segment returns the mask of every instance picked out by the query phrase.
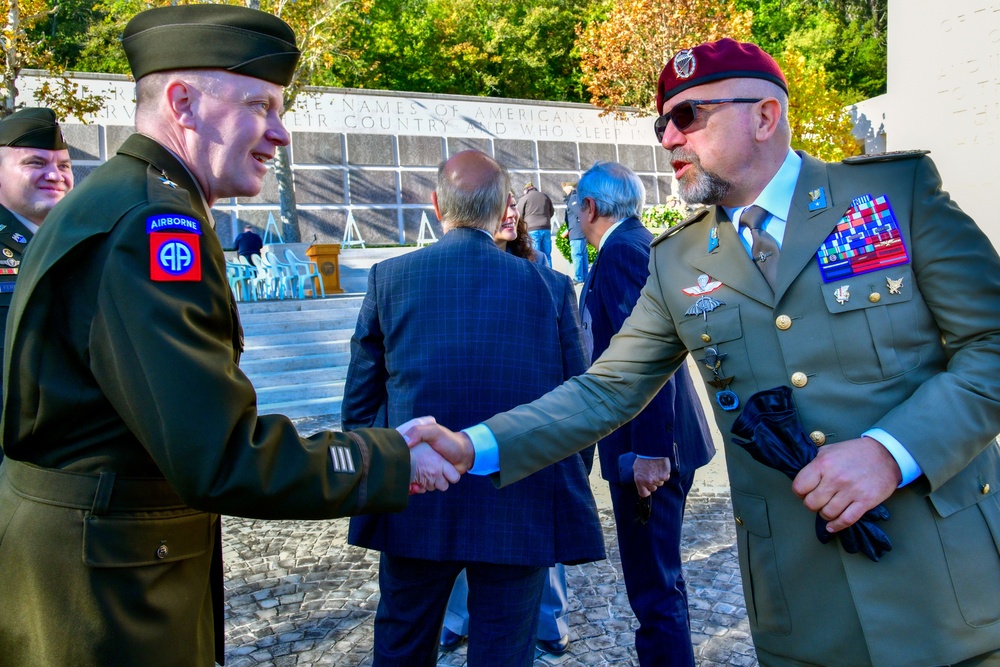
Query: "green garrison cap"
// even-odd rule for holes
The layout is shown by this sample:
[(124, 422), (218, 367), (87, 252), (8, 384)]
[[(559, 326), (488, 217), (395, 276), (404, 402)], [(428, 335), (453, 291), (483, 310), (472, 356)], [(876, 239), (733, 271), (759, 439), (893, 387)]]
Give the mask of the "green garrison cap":
[(301, 53), (295, 45), (295, 35), (290, 26), (274, 15), (240, 6), (211, 4), (192, 4), (156, 8), (143, 11), (131, 19), (125, 29), (122, 42), (135, 80), (154, 72), (184, 69), (220, 69), (260, 79), (284, 86), (290, 83)]
[(35, 107), (22, 109), (0, 121), (0, 146), (35, 148), (50, 150), (61, 150), (69, 148), (63, 138), (62, 133), (54, 112), (47, 108)]

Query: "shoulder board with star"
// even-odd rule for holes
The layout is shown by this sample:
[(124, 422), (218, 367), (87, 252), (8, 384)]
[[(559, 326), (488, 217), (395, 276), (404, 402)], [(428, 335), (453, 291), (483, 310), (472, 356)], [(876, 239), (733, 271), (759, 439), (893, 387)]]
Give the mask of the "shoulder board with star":
[(147, 169), (147, 195), (150, 203), (180, 206), (188, 209), (192, 208), (191, 195), (188, 191), (180, 187), (163, 172), (151, 165)]
[(930, 153), (930, 150), (908, 150), (904, 151), (894, 151), (853, 156), (842, 159), (843, 164), (853, 165), (880, 162), (884, 162), (909, 159), (917, 158)]
[(709, 208), (704, 208), (695, 212), (688, 218), (674, 226), (670, 227), (655, 238), (651, 243), (651, 247), (674, 235), (686, 227), (703, 219), (709, 212)]

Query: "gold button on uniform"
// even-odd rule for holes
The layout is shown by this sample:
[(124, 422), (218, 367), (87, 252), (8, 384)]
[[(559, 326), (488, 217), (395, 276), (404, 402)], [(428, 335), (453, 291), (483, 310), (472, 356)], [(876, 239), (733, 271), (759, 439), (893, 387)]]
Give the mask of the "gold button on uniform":
[(702, 333), (704, 334), (701, 334), (701, 339), (706, 343), (711, 342), (711, 339), (712, 340), (710, 335), (706, 333)]
[(738, 525), (742, 526), (744, 523), (741, 517), (737, 516), (736, 518), (735, 516), (735, 520)]
[(805, 373), (801, 372), (796, 372), (791, 375), (791, 380), (794, 387), (801, 388), (807, 385), (808, 379)]
[(990, 485), (987, 483), (982, 486), (981, 491), (983, 495), (987, 495), (990, 491)]
[(880, 301), (881, 297), (880, 293), (876, 292), (874, 292), (869, 295), (869, 301), (873, 303), (877, 303)]
[(818, 446), (823, 446), (826, 442), (826, 435), (821, 431), (816, 431), (810, 432), (809, 436), (813, 443)]
[(792, 321), (790, 317), (786, 315), (781, 315), (776, 318), (775, 323), (779, 330), (788, 330), (792, 325)]

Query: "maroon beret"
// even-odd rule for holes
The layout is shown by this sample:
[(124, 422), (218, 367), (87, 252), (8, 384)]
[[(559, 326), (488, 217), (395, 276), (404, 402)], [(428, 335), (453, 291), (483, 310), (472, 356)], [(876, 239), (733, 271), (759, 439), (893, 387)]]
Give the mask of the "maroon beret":
[(731, 78), (757, 78), (771, 81), (788, 93), (786, 80), (775, 60), (755, 44), (738, 42), (728, 37), (715, 42), (704, 43), (690, 49), (681, 50), (674, 55), (663, 69), (658, 81), (656, 99), (657, 113), (662, 113), (662, 107), (665, 101), (676, 94), (691, 87)]

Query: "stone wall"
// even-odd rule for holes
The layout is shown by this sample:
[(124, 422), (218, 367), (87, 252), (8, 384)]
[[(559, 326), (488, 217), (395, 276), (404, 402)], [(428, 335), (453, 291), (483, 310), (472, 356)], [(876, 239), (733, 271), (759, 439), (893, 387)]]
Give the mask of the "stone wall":
[[(418, 238), (422, 215), (426, 213), (435, 235), (442, 231), (429, 203), (439, 163), (456, 152), (474, 147), (493, 156), (510, 170), (516, 193), (529, 181), (551, 197), (562, 220), (562, 181), (574, 181), (597, 160), (617, 160), (637, 171), (647, 190), (647, 204), (662, 203), (673, 190), (672, 170), (662, 149), (655, 143), (651, 117), (617, 120), (588, 105), (435, 95), (421, 96), (388, 92), (315, 88), (285, 115), (285, 122), (292, 134), (291, 151), (301, 239), (306, 242), (341, 242), (349, 212), (353, 214), (364, 241), (370, 245), (413, 244)], [(103, 94), (108, 104), (86, 124), (64, 123), (78, 181), (115, 152), (132, 130), (134, 85), (126, 77), (79, 75), (74, 79), (90, 93)], [(213, 210), (220, 239), (228, 245), (247, 221), (263, 232), (270, 214), (278, 218), (278, 185), (271, 171), (258, 197), (220, 201)], [(27, 75), (21, 85), (23, 99), (30, 98), (40, 79)]]

